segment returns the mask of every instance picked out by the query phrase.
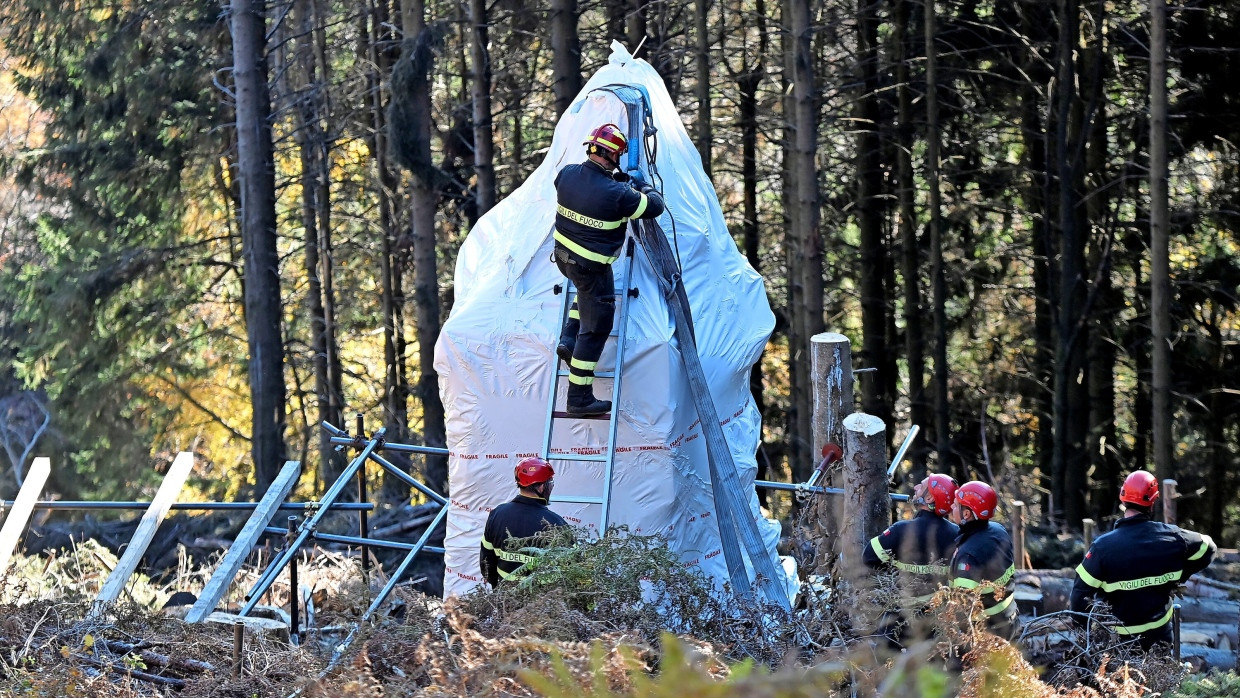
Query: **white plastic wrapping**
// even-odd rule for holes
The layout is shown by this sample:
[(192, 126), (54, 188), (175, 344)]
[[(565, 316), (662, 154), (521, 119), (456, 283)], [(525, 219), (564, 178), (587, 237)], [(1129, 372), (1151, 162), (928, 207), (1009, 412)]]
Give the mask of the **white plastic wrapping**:
[[(760, 419), (749, 391), (749, 370), (762, 351), (774, 324), (761, 277), (749, 266), (727, 231), (717, 196), (657, 71), (615, 42), (610, 60), (588, 83), (556, 127), (548, 156), (525, 183), (481, 218), (460, 249), (455, 275), (455, 304), (436, 345), (435, 362), (446, 412), (451, 499), (445, 548), (445, 594), (465, 593), (479, 583), (479, 544), (488, 512), (515, 495), (514, 464), (541, 449), (561, 321), (561, 298), (552, 289), (564, 279), (550, 259), (556, 198), (553, 178), (562, 166), (584, 160), (583, 140), (595, 126), (611, 121), (627, 131), (627, 111), (617, 96), (596, 89), (611, 84), (641, 85), (648, 91), (658, 139), (656, 162), (668, 211), (658, 221), (670, 237), (674, 226), (702, 364), (743, 486), (749, 489), (749, 504), (775, 566), (780, 524), (762, 517), (752, 485), (756, 472), (755, 452), (760, 438)], [(711, 489), (705, 444), (673, 334), (673, 322), (649, 264), (638, 245), (632, 280), (640, 295), (630, 300), (609, 522), (639, 533), (663, 533), (687, 565), (697, 565), (722, 584), (727, 578)], [(555, 453), (606, 449), (608, 421), (559, 419), (551, 446), (557, 495), (602, 495), (602, 463), (555, 461)], [(596, 529), (600, 519), (600, 505), (553, 503), (553, 508), (571, 523)], [(615, 342), (610, 339), (598, 366), (604, 372), (614, 366)], [(612, 381), (596, 379), (595, 392), (606, 400)], [(784, 582), (791, 596), (796, 574), (790, 570)], [(622, 279), (623, 260), (616, 263), (617, 283)], [(560, 380), (560, 409), (567, 380)]]

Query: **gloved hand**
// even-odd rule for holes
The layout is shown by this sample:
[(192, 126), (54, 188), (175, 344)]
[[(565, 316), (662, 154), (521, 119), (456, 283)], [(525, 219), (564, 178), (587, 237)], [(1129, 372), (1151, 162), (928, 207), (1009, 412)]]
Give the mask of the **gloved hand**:
[(617, 182), (624, 183), (629, 183), (632, 178), (628, 173), (621, 171), (617, 171), (612, 174), (613, 180)]
[(648, 185), (644, 173), (639, 169), (635, 168), (630, 170), (626, 173), (636, 187), (640, 190), (642, 186)]

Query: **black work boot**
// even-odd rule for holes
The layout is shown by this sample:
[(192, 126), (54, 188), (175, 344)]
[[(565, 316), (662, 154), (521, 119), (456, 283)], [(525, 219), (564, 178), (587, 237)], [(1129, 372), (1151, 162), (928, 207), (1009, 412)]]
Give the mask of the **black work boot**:
[(555, 350), (556, 355), (563, 361), (566, 366), (570, 366), (575, 343), (575, 340), (571, 340), (566, 338), (562, 338), (557, 346)]
[(571, 415), (586, 416), (593, 416), (606, 414), (611, 411), (612, 405), (610, 401), (599, 400), (594, 395), (592, 385), (569, 384), (566, 403), (566, 412)]

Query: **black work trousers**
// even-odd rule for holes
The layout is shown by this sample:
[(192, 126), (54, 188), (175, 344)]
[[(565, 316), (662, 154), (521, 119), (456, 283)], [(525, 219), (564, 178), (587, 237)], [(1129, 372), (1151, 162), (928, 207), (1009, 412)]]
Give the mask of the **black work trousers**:
[(607, 339), (611, 332), (615, 313), (615, 292), (613, 271), (611, 265), (583, 259), (557, 244), (554, 257), (559, 270), (576, 286), (577, 298), (570, 309), (569, 317), (562, 330), (560, 343), (573, 345), (572, 360), (569, 367), (569, 380), (572, 385), (589, 386), (593, 383), (595, 370)]

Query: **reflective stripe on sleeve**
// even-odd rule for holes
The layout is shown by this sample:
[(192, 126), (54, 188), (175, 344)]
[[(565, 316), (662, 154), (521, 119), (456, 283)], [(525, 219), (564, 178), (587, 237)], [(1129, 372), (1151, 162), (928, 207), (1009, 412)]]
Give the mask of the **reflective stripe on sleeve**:
[(1143, 624), (1131, 626), (1118, 626), (1113, 628), (1114, 632), (1121, 635), (1129, 635), (1138, 634), (1143, 632), (1161, 627), (1171, 620), (1173, 613), (1173, 607), (1169, 606), (1163, 616), (1156, 620)]
[(1092, 587), (1097, 588), (1103, 588), (1104, 582), (1095, 577), (1084, 567), (1083, 563), (1080, 563), (1075, 570), (1083, 582)]
[(554, 239), (575, 254), (582, 258), (592, 261), (604, 264), (610, 264), (617, 260), (619, 256), (608, 256), (592, 251), (573, 241), (563, 234), (557, 229), (553, 235)]
[(648, 204), (648, 198), (646, 194), (642, 193), (640, 195), (640, 200), (639, 204), (635, 210), (630, 216), (630, 218), (640, 218), (647, 208)]
[(1203, 540), (1201, 545), (1197, 552), (1187, 559), (1190, 561), (1198, 560), (1206, 554), (1213, 543), (1212, 539), (1207, 535), (1203, 535)]
[(875, 553), (881, 562), (888, 563), (892, 562), (893, 559), (890, 553), (881, 545), (877, 536), (870, 540), (870, 544), (871, 548)]
[(1009, 607), (1014, 599), (1014, 595), (1009, 594), (1001, 601), (995, 605), (983, 610), (984, 614), (988, 616), (992, 616), (1001, 613)]

